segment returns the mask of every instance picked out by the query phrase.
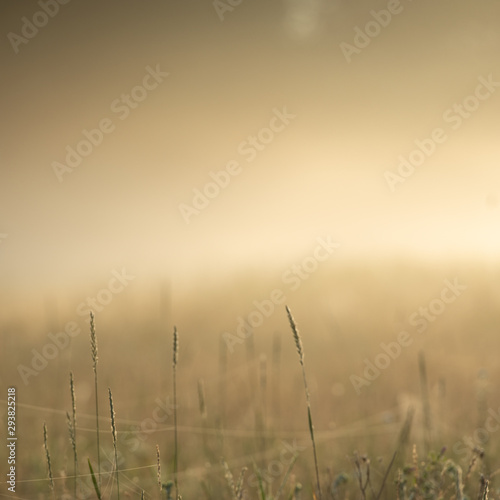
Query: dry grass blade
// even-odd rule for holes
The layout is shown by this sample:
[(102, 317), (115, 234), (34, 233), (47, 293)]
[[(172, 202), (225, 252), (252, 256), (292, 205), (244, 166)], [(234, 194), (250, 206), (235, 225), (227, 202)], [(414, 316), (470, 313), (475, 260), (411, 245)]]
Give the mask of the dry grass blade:
[(117, 496), (118, 500), (120, 499), (119, 477), (118, 472), (118, 468), (117, 445), (117, 432), (115, 418), (115, 413), (114, 409), (112, 393), (110, 388), (108, 388), (109, 399), (111, 420), (111, 425), (113, 441), (113, 445), (115, 458), (115, 474), (117, 486)]
[(240, 473), (240, 475), (237, 483), (235, 492), (237, 500), (242, 500), (244, 492), (243, 485), (245, 473), (246, 473), (247, 469), (246, 467), (243, 467)]
[(233, 500), (237, 500), (236, 492), (236, 488), (234, 483), (234, 479), (232, 474), (227, 463), (223, 458), (221, 461), (224, 471), (224, 476), (226, 480), (228, 486), (231, 492), (231, 495)]
[(159, 446), (160, 445), (156, 444), (156, 448), (157, 466), (157, 479), (159, 488), (160, 496), (160, 500), (161, 498), (162, 489), (161, 474), (160, 453), (160, 451)]
[(302, 369), (303, 379), (307, 405), (309, 429), (312, 443), (315, 467), (317, 487), (319, 500), (322, 500), (322, 495), (319, 476), (319, 471), (317, 458), (316, 445), (314, 435), (314, 427), (312, 421), (311, 407), (308, 386), (305, 372), (304, 359), (304, 351), (300, 335), (294, 319), (288, 306), (286, 306), (286, 310), (294, 338)]
[(407, 413), (398, 438), (397, 451), (398, 458), (397, 463), (398, 469), (403, 469), (404, 465), (405, 457), (410, 437), (413, 420), (415, 412), (415, 408), (412, 406), (408, 406)]
[(95, 328), (95, 320), (93, 312), (90, 312), (90, 328), (91, 350), (93, 364), (95, 393), (96, 422), (96, 431), (97, 451), (97, 455), (98, 471), (97, 478), (99, 490), (101, 486), (101, 480), (100, 453), (99, 430), (99, 421), (98, 398), (98, 378), (97, 374), (98, 352), (97, 340)]
[(179, 348), (178, 341), (178, 333), (176, 327), (174, 327), (173, 342), (173, 362), (174, 368), (177, 364), (178, 360), (178, 346)]
[(198, 379), (198, 396), (199, 410), (201, 418), (202, 434), (202, 441), (204, 454), (208, 461), (213, 461), (213, 457), (208, 445), (207, 422), (207, 412), (205, 392), (205, 388), (203, 379)]
[(424, 443), (427, 454), (430, 451), (432, 442), (432, 426), (429, 394), (427, 373), (425, 357), (423, 351), (420, 351), (418, 355), (419, 370), (419, 374), (421, 389), (422, 400), (424, 435)]
[(390, 462), (383, 478), (382, 484), (376, 497), (376, 500), (380, 500), (383, 491), (390, 471), (394, 463), (397, 453), (397, 451), (395, 451)]
[(278, 332), (274, 332), (273, 338), (272, 349), (272, 395), (273, 413), (276, 419), (279, 421), (280, 415), (280, 402), (281, 396), (280, 392), (281, 388), (280, 378), (281, 364), (281, 336)]
[(298, 457), (298, 453), (296, 452), (295, 452), (290, 461), (282, 481), (278, 490), (275, 497), (275, 500), (279, 500), (284, 490), (284, 489), (294, 465)]
[(91, 346), (91, 350), (93, 365), (94, 373), (97, 369), (98, 355), (98, 349), (96, 333), (95, 328), (95, 318), (93, 312), (90, 312), (90, 330)]
[(244, 492), (243, 486), (244, 478), (247, 468), (243, 467), (240, 473), (237, 484), (235, 485), (233, 476), (226, 461), (222, 457), (221, 462), (224, 472), (224, 476), (231, 493), (232, 500), (242, 500)]
[(90, 459), (88, 459), (88, 464), (92, 482), (95, 491), (97, 496), (98, 500), (102, 500), (102, 498), (99, 486), (97, 481), (91, 464)]
[(68, 424), (70, 439), (72, 445), (74, 462), (74, 493), (75, 499), (77, 496), (77, 486), (78, 464), (77, 452), (76, 441), (76, 401), (74, 385), (73, 373), (70, 371), (70, 388), (72, 408), (72, 417), (67, 413)]
[(75, 431), (73, 426), (72, 419), (69, 413), (70, 412), (66, 412), (67, 422), (68, 427), (69, 437), (72, 447), (74, 459), (74, 495), (76, 499), (77, 481), (77, 473), (76, 471), (77, 467), (76, 446)]
[(47, 428), (45, 423), (44, 422), (43, 428), (44, 450), (45, 448), (46, 459), (48, 468), (48, 472), (50, 483), (49, 482), (50, 487), (55, 499), (55, 494), (53, 477), (52, 473), (51, 460), (49, 451), (48, 447), (47, 436)]
[(197, 384), (198, 392), (198, 398), (200, 415), (202, 419), (206, 419), (207, 417), (206, 407), (205, 400), (205, 394), (204, 381), (201, 379), (199, 379)]
[(173, 384), (174, 414), (174, 473), (175, 495), (176, 500), (178, 500), (179, 496), (178, 489), (178, 443), (177, 420), (177, 390), (176, 377), (178, 357), (179, 342), (178, 341), (178, 333), (176, 328), (174, 325), (173, 340)]
[(299, 356), (299, 360), (302, 366), (304, 363), (304, 352), (300, 335), (297, 328), (296, 324), (291, 314), (290, 309), (286, 305), (286, 309), (289, 321), (292, 331), (296, 346), (297, 351)]
[(489, 490), (489, 480), (487, 479), (481, 474), (480, 482), (481, 486), (479, 494), (478, 500), (488, 500)]

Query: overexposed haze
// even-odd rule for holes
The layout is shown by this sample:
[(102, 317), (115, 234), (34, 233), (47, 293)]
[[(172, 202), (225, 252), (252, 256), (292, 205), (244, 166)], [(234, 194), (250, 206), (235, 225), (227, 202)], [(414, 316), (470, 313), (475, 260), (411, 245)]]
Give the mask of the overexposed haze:
[[(498, 148), (500, 88), (495, 86), (468, 117), (452, 121), (453, 107), (472, 96), (482, 81), (500, 82), (499, 1), (370, 1), (244, 1), (219, 14), (212, 1), (89, 1), (71, 0), (27, 42), (15, 45), (12, 38), (41, 8), (39, 2), (9, 2), (2, 5), (2, 140), (0, 198), (0, 272), (4, 297), (8, 289), (74, 287), (88, 279), (104, 279), (112, 269), (125, 267), (136, 275), (174, 275), (179, 279), (206, 270), (217, 272), (240, 267), (277, 264), (307, 255), (319, 236), (330, 236), (341, 244), (341, 257), (494, 258), (500, 250), (500, 153)], [(400, 154), (406, 157), (416, 148), (415, 141), (429, 138), (435, 128), (442, 128), (447, 139), (392, 192), (383, 174), (397, 171)], [(57, 177), (52, 164), (65, 162), (67, 145), (76, 148), (84, 130), (95, 129), (104, 118), (112, 121), (113, 129), (74, 170)], [(193, 203), (194, 192), (212, 181), (209, 173), (223, 170), (230, 161), (237, 162), (241, 170), (200, 213), (185, 220), (179, 206)], [(340, 44), (354, 44), (355, 28), (363, 29), (388, 4), (399, 5), (400, 12), (348, 61)], [(149, 67), (169, 74), (132, 109), (118, 111), (116, 101), (142, 83)], [(295, 116), (259, 151), (244, 154), (241, 144), (269, 125), (277, 110)]]

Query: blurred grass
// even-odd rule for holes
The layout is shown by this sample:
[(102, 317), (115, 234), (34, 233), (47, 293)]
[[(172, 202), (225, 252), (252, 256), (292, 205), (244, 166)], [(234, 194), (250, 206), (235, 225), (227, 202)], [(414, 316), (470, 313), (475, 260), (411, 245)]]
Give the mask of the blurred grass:
[[(120, 489), (138, 499), (143, 488), (147, 498), (156, 498), (156, 443), (161, 447), (163, 481), (173, 480), (173, 413), (157, 410), (158, 405), (172, 408), (171, 333), (174, 323), (182, 337), (177, 368), (179, 444), (179, 489), (184, 498), (206, 498), (211, 490), (216, 498), (228, 498), (220, 459), (222, 455), (236, 475), (244, 465), (252, 472), (252, 461), (265, 471), (268, 463), (278, 461), (285, 442), (303, 445), (289, 480), (303, 483), (303, 498), (311, 498), (314, 470), (308, 432), (301, 375), (283, 304), (232, 353), (225, 351), (227, 367), (221, 369), (221, 333), (236, 334), (237, 318), (254, 310), (253, 301), (268, 299), (272, 290), (281, 288), (299, 323), (304, 343), (321, 476), (353, 473), (352, 463), (346, 458), (356, 451), (371, 457), (374, 481), (381, 480), (397, 444), (398, 437), (409, 403), (417, 406), (409, 442), (416, 444), (420, 457), (425, 456), (417, 352), (425, 352), (435, 451), (447, 446), (447, 455), (467, 470), (469, 456), (461, 442), (483, 424), (487, 409), (499, 410), (498, 319), (500, 296), (500, 269), (478, 264), (421, 265), (378, 263), (345, 265), (318, 269), (294, 292), (283, 283), (279, 272), (253, 270), (218, 284), (198, 282), (186, 293), (176, 294), (175, 284), (156, 281), (132, 283), (95, 317), (99, 325), (100, 387), (113, 387), (120, 466)], [(18, 422), (18, 495), (28, 498), (49, 494), (40, 430), (46, 421), (56, 492), (72, 491), (72, 480), (59, 478), (72, 475), (73, 457), (65, 419), (72, 402), (67, 378), (73, 370), (78, 410), (78, 447), (80, 471), (87, 471), (87, 456), (95, 462), (95, 419), (88, 321), (75, 313), (76, 305), (88, 296), (74, 291), (64, 297), (54, 297), (55, 307), (41, 307), (41, 314), (19, 316), (14, 310), (2, 312), (1, 333), (3, 358), (0, 370), (3, 386), (17, 386)], [(83, 332), (25, 386), (16, 371), (19, 364), (30, 365), (33, 349), (40, 351), (47, 341), (47, 332), (61, 331), (68, 321), (77, 321)], [(365, 358), (372, 359), (381, 352), (379, 343), (394, 341), (401, 330), (407, 330), (415, 340), (358, 396), (350, 381), (350, 375), (362, 375)], [(408, 322), (409, 315), (439, 296), (444, 280), (456, 278), (468, 287), (421, 335)], [(112, 470), (113, 448), (109, 417), (101, 416), (101, 447), (104, 472)], [(481, 471), (492, 472), (499, 468), (499, 432), (484, 443), (476, 441), (486, 452)], [(280, 389), (260, 393), (260, 355), (265, 354), (268, 386)], [(199, 414), (198, 380), (204, 380), (206, 419)], [(103, 476), (103, 496), (110, 498), (111, 474)], [(269, 476), (273, 492), (278, 488), (282, 476)], [(500, 484), (494, 477), (489, 485), (492, 499)], [(394, 493), (394, 470), (385, 487)], [(276, 338), (280, 338), (279, 369), (276, 362)], [(257, 489), (246, 484), (252, 498), (257, 498)], [(264, 396), (266, 413), (265, 423), (261, 422)], [(2, 426), (6, 426), (5, 403), (2, 412)], [(106, 405), (105, 392), (98, 397)], [(212, 486), (204, 491), (201, 482)]]

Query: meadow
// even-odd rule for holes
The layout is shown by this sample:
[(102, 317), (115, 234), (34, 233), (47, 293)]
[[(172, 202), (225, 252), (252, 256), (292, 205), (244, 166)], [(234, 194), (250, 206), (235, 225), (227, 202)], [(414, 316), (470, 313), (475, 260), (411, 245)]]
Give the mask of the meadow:
[[(79, 289), (44, 304), (38, 316), (3, 311), (1, 323), (2, 353), (2, 430), (7, 426), (7, 387), (17, 388), (17, 485), (13, 495), (2, 478), (2, 497), (29, 499), (46, 498), (111, 498), (192, 499), (374, 499), (500, 498), (500, 426), (498, 308), (500, 300), (500, 268), (488, 264), (383, 262), (363, 263), (352, 262), (323, 267), (291, 290), (283, 281), (281, 272), (261, 268), (224, 278), (207, 274), (191, 287), (178, 288), (176, 282), (137, 280), (94, 316), (94, 322), (75, 314), (75, 308), (89, 290)], [(79, 326), (61, 347), (43, 368), (23, 381), (18, 365), (30, 366), (34, 348), (39, 354), (50, 341), (49, 332), (62, 332), (71, 320)], [(96, 387), (99, 416), (96, 420)]]

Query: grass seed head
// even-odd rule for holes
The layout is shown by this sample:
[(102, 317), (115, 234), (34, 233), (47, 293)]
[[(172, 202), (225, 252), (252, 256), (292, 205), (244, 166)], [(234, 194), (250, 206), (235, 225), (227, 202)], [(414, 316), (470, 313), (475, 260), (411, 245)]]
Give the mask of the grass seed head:
[(173, 344), (173, 362), (174, 368), (177, 364), (178, 358), (178, 335), (176, 327), (174, 325)]
[(90, 331), (91, 343), (91, 347), (93, 366), (94, 372), (96, 371), (98, 358), (98, 352), (97, 339), (95, 329), (95, 320), (93, 312), (90, 312)]
[(286, 306), (286, 309), (288, 317), (294, 338), (301, 365), (304, 361), (304, 352), (300, 335), (294, 319), (288, 306)]
[(44, 423), (43, 428), (43, 433), (44, 445), (48, 470), (49, 477), (50, 481), (50, 488), (53, 492), (54, 488), (54, 484), (52, 472), (50, 453), (49, 452), (47, 440), (47, 430), (46, 423)]

